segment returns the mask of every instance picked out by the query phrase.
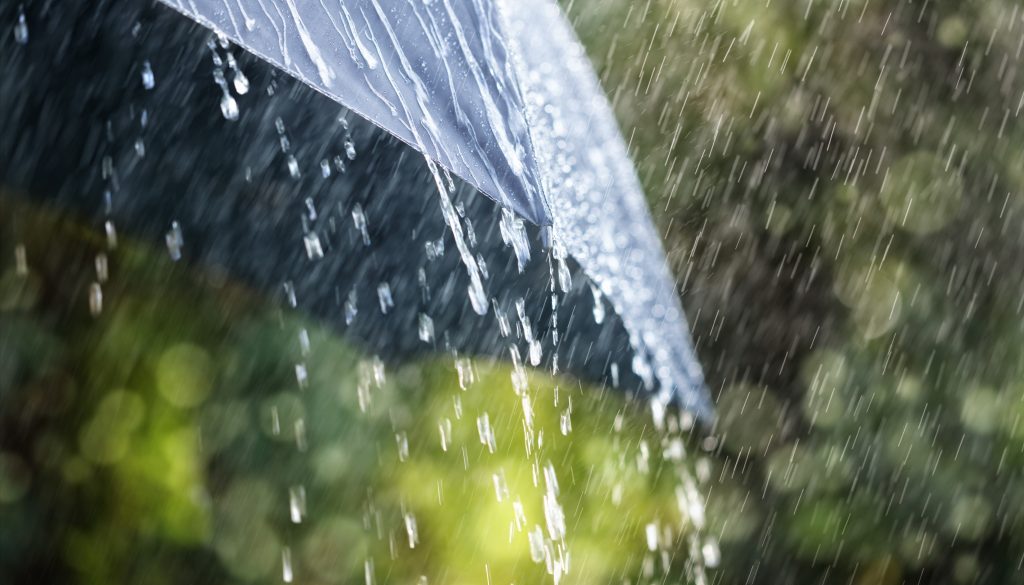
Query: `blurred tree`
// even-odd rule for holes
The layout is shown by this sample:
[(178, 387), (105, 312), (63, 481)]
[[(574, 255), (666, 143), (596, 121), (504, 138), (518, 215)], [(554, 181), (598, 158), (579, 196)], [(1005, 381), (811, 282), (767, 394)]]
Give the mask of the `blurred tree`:
[(418, 582), (422, 583), (543, 582), (555, 575), (574, 583), (615, 582), (640, 576), (681, 579), (697, 574), (689, 552), (700, 545), (693, 529), (704, 521), (681, 430), (652, 434), (646, 409), (613, 391), (603, 392), (526, 368), (451, 357), (398, 366), (364, 355), (295, 311), (279, 309), (209, 270), (199, 273), (121, 235), (113, 253), (108, 242), (69, 219), (0, 198), (0, 248), (13, 251), (0, 269), (0, 369), (4, 390), (0, 395), (0, 572), (3, 583), (280, 583)]
[(751, 583), (993, 583), (1019, 580), (1023, 545), (1020, 410), (1024, 404), (1021, 273), (1022, 144), (1019, 3), (1009, 1), (761, 2), (658, 0), (643, 3), (609, 0), (596, 3), (564, 2), (615, 105), (661, 228), (708, 375), (719, 396), (719, 483), (711, 489), (710, 513), (724, 544), (722, 582)]

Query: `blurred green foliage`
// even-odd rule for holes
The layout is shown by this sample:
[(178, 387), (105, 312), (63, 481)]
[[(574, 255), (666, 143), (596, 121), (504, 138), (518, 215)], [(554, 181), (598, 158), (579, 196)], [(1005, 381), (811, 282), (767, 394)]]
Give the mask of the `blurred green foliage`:
[[(283, 310), (209, 271), (198, 272), (121, 236), (116, 250), (70, 220), (0, 200), (0, 246), (5, 251), (0, 290), (0, 376), (0, 576), (5, 583), (391, 583), (550, 583), (558, 562), (569, 562), (565, 583), (620, 582), (648, 574), (683, 580), (695, 569), (687, 563), (700, 504), (681, 433), (654, 433), (645, 409), (614, 392), (580, 387), (578, 382), (489, 362), (439, 356), (420, 363), (386, 366), (296, 313)], [(110, 278), (97, 280), (97, 258)], [(94, 298), (94, 284), (102, 289), (102, 303)]]
[(788, 1), (676, 0), (565, 2), (566, 7), (613, 102), (660, 228), (719, 408), (716, 476), (710, 489), (709, 518), (720, 530), (724, 563), (717, 576), (723, 583), (1019, 583), (1024, 552), (1024, 481), (1021, 477), (1024, 344), (1020, 219), (1024, 204), (1024, 132), (1019, 119), (1024, 82), (1020, 75), (1021, 5), (1009, 0)]

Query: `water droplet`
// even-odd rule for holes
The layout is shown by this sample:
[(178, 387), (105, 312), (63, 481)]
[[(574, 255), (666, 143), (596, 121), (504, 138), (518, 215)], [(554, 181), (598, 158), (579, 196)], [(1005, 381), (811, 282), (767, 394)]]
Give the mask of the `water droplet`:
[(416, 520), (412, 513), (407, 512), (404, 516), (404, 522), (406, 529), (410, 549), (415, 549), (416, 545), (418, 542), (418, 529)]
[(502, 215), (499, 226), (502, 239), (506, 246), (512, 246), (517, 259), (519, 273), (523, 271), (531, 256), (529, 243), (523, 221), (519, 218), (510, 210), (502, 208)]
[(14, 37), (17, 43), (24, 45), (29, 41), (29, 32), (24, 11), (19, 11), (18, 19), (14, 29)]
[(372, 558), (368, 558), (365, 562), (364, 565), (365, 585), (374, 585), (375, 581), (375, 575), (374, 564)]
[(339, 156), (335, 156), (332, 160), (335, 168), (338, 172), (343, 173), (346, 171), (346, 166), (343, 159)]
[(344, 306), (345, 320), (346, 325), (350, 325), (358, 313), (357, 302), (357, 298), (355, 290), (353, 289), (348, 296)]
[(271, 428), (273, 435), (277, 436), (280, 435), (281, 430), (280, 419), (280, 414), (277, 406), (276, 405), (271, 408)]
[(571, 274), (568, 265), (564, 257), (557, 257), (556, 259), (558, 270), (558, 281), (559, 287), (562, 292), (569, 292), (571, 285)]
[(451, 442), (452, 427), (451, 420), (446, 418), (438, 425), (439, 431), (442, 451), (448, 452), (448, 447)]
[(102, 312), (103, 306), (103, 292), (100, 284), (93, 282), (89, 288), (89, 306), (90, 312), (93, 316), (97, 316)]
[(529, 532), (528, 536), (531, 560), (537, 563), (544, 562), (546, 555), (544, 537), (541, 527), (539, 525), (535, 525), (534, 529)]
[(294, 422), (294, 427), (296, 443), (296, 447), (299, 452), (304, 452), (307, 450), (308, 446), (306, 435), (306, 427), (303, 419), (299, 419)]
[(165, 242), (171, 258), (175, 262), (180, 260), (182, 256), (182, 249), (184, 242), (182, 232), (179, 224), (177, 221), (173, 221), (170, 229), (165, 236)]
[(223, 117), (230, 121), (234, 121), (238, 119), (239, 115), (239, 108), (236, 100), (229, 94), (225, 92), (222, 97), (220, 107)]
[(494, 453), (496, 448), (496, 442), (493, 428), (491, 427), (488, 414), (486, 413), (477, 418), (477, 428), (481, 444), (486, 445), (490, 453)]
[(240, 69), (234, 69), (233, 86), (238, 95), (244, 95), (248, 93), (250, 86), (249, 80)]
[(315, 232), (310, 232), (303, 237), (307, 255), (310, 260), (316, 260), (324, 257), (324, 253), (320, 238), (318, 236)]
[(605, 308), (601, 291), (597, 286), (592, 284), (591, 289), (594, 304), (593, 309), (593, 316), (595, 323), (599, 325), (602, 324), (605, 318), (606, 314)]
[(331, 175), (331, 169), (330, 164), (327, 159), (323, 159), (320, 163), (321, 173), (323, 178), (329, 178)]
[(294, 486), (289, 488), (289, 513), (292, 523), (296, 524), (300, 524), (305, 516), (306, 504), (306, 492), (304, 486)]
[(424, 244), (425, 253), (428, 261), (433, 261), (443, 256), (445, 250), (443, 237), (435, 241), (429, 241)]
[(455, 367), (457, 372), (458, 382), (461, 390), (465, 390), (474, 382), (475, 378), (471, 362), (464, 358), (455, 359)]
[(659, 534), (657, 525), (654, 523), (650, 523), (645, 526), (645, 531), (647, 546), (650, 551), (657, 551), (659, 544)]
[(290, 281), (286, 281), (283, 285), (283, 287), (289, 306), (293, 308), (297, 307), (297, 295), (293, 283)]
[(116, 249), (118, 241), (116, 229), (112, 221), (107, 220), (104, 225), (108, 248), (112, 250)]
[(473, 310), (479, 315), (484, 315), (487, 313), (489, 306), (489, 302), (486, 293), (478, 279), (472, 279), (471, 283), (468, 287), (468, 292)]
[(383, 282), (378, 285), (377, 290), (378, 297), (380, 308), (382, 314), (387, 314), (390, 309), (394, 307), (394, 302), (390, 286), (387, 282)]
[(354, 160), (356, 157), (356, 151), (354, 143), (350, 138), (346, 138), (344, 144), (345, 154), (349, 160)]
[(499, 504), (509, 497), (509, 491), (505, 477), (504, 471), (503, 469), (496, 473), (492, 474), (492, 480), (495, 488), (496, 498)]
[(155, 86), (155, 76), (150, 63), (147, 59), (142, 66), (141, 76), (143, 87), (147, 90), (152, 90)]
[(409, 444), (407, 435), (404, 431), (396, 434), (395, 436), (398, 452), (399, 461), (403, 462), (407, 460), (409, 456)]
[(365, 246), (369, 246), (371, 242), (368, 229), (366, 216), (362, 207), (358, 202), (353, 207), (352, 214), (353, 222), (356, 228), (359, 232), (363, 243)]
[(423, 313), (419, 313), (418, 331), (419, 339), (426, 343), (433, 343), (435, 333), (433, 320), (427, 315)]
[(542, 346), (539, 340), (531, 340), (529, 343), (529, 360), (531, 365), (536, 367), (540, 365), (542, 358), (542, 353), (543, 351)]
[(305, 389), (308, 385), (308, 371), (307, 367), (304, 363), (300, 363), (295, 365), (295, 370), (296, 380), (300, 389)]
[(715, 568), (719, 566), (721, 559), (720, 549), (717, 541), (712, 539), (705, 543), (702, 548), (702, 554), (705, 565), (709, 568)]
[(108, 257), (103, 253), (98, 253), (94, 262), (98, 282), (103, 283), (107, 281), (109, 277), (109, 266)]
[(287, 157), (287, 166), (291, 177), (297, 179), (301, 176), (299, 166), (297, 160), (293, 155), (289, 154)]
[(27, 253), (24, 244), (18, 244), (15, 249), (15, 257), (16, 271), (17, 275), (23, 277), (28, 275)]
[(293, 573), (291, 551), (289, 547), (284, 547), (282, 550), (282, 578), (285, 583), (291, 583), (293, 580)]

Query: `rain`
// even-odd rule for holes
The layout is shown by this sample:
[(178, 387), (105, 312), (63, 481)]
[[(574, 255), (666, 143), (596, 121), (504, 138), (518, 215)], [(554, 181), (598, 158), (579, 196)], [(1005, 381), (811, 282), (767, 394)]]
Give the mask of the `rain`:
[(1024, 576), (1024, 249), (1022, 242), (1024, 9), (1014, 0), (440, 0), (396, 2), (381, 0), (0, 0), (0, 583), (378, 584), (405, 583), (980, 585), (1020, 582)]

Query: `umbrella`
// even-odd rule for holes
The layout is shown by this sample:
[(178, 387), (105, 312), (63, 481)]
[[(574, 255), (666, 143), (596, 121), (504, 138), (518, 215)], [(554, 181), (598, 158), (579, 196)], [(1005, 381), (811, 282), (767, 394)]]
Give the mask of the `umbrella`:
[(329, 322), (385, 359), (405, 359), (430, 351), (499, 355), (559, 371), (566, 370), (652, 399), (656, 413), (671, 401), (705, 419), (712, 412), (683, 314), (634, 170), (607, 102), (578, 42), (557, 7), (545, 0), (381, 3), (374, 0), (186, 0), (167, 2), (177, 11), (135, 0), (40, 2), (0, 7), (3, 21), (13, 23), (0, 64), (0, 182), (5, 189), (79, 214), (111, 233), (121, 230), (165, 244), (172, 256), (223, 270), (259, 289), (277, 292), (286, 303)]

